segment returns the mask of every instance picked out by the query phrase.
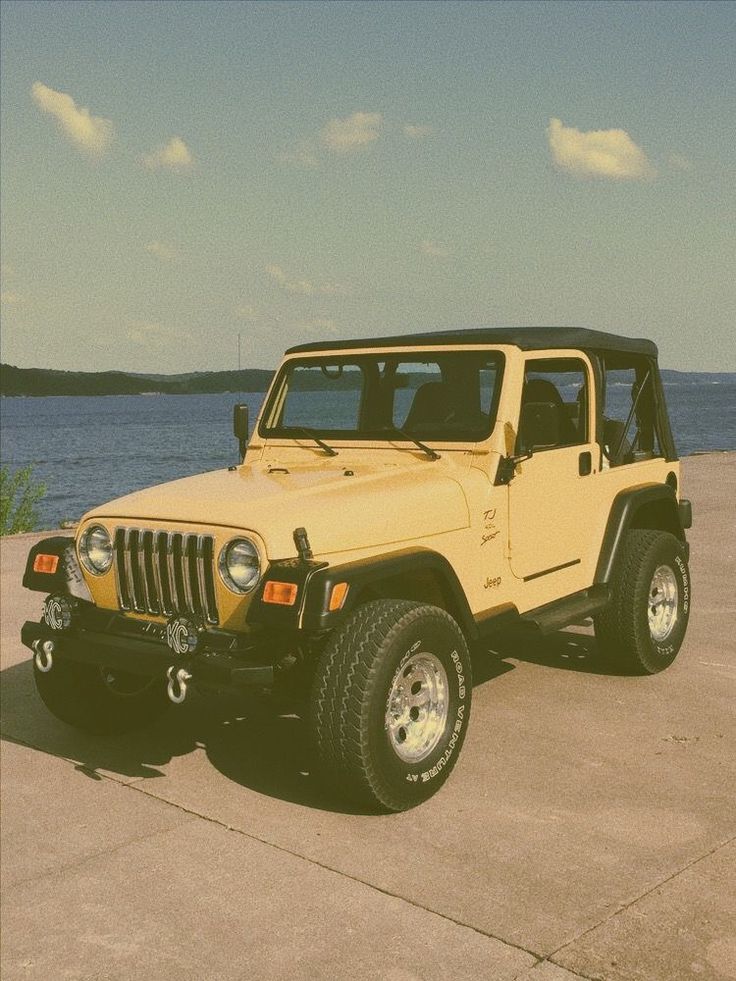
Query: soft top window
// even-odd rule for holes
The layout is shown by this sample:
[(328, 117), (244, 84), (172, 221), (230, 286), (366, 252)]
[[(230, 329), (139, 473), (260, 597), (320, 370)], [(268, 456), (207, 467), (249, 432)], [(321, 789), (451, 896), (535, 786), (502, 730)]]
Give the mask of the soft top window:
[(655, 369), (648, 360), (608, 354), (603, 361), (603, 398), (601, 428), (601, 441), (606, 465), (617, 466), (640, 459), (662, 455), (657, 420), (657, 402)]
[(478, 441), (489, 436), (494, 423), (503, 362), (501, 354), (480, 351), (414, 352), (407, 354), (379, 352), (369, 355), (346, 355), (291, 360), (283, 366), (264, 411), (260, 432), (263, 437), (300, 438), (305, 430), (328, 439), (400, 439), (402, 435), (439, 442)]

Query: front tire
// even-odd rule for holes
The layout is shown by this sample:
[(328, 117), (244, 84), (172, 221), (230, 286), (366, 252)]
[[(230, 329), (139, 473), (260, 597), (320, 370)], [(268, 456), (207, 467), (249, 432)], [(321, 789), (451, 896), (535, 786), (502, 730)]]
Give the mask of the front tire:
[(690, 576), (685, 545), (673, 535), (662, 531), (636, 529), (628, 532), (613, 576), (611, 604), (595, 618), (595, 635), (604, 653), (635, 673), (654, 674), (668, 667), (678, 654), (686, 633), (692, 597)]
[(40, 671), (34, 660), (34, 677), (37, 690), (46, 707), (60, 720), (76, 728), (102, 735), (120, 733), (143, 727), (161, 715), (170, 704), (166, 694), (166, 679), (148, 678), (93, 665), (56, 657), (53, 668), (48, 672)]
[(463, 634), (452, 616), (437, 607), (400, 600), (377, 600), (359, 607), (330, 637), (316, 668), (310, 707), (310, 728), (319, 768), (329, 784), (365, 807), (404, 811), (432, 796), (444, 784), (457, 760), (468, 726), (472, 691), (471, 662)]

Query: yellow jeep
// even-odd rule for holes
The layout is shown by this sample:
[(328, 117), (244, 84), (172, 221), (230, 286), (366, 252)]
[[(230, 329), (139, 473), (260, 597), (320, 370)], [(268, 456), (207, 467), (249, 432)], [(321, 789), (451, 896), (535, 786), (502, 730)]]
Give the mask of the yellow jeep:
[(593, 616), (599, 645), (610, 657), (640, 673), (658, 672), (672, 663), (682, 643), (689, 616), (691, 590), (685, 532), (692, 522), (690, 504), (679, 497), (679, 469), (653, 343), (585, 329), (517, 328), (468, 330), (303, 345), (287, 351), (249, 437), (246, 406), (234, 407), (242, 464), (130, 494), (86, 513), (75, 537), (42, 540), (30, 553), (23, 585), (47, 593), (41, 621), (25, 623), (21, 639), (33, 652), (37, 691), (50, 710), (67, 723), (98, 732), (120, 731), (144, 724), (196, 687), (289, 689), (300, 693), (318, 768), (337, 788), (366, 805), (401, 811), (429, 797), (443, 784), (456, 762), (468, 728), (472, 690), (469, 645), (501, 625), (523, 621), (544, 633)]

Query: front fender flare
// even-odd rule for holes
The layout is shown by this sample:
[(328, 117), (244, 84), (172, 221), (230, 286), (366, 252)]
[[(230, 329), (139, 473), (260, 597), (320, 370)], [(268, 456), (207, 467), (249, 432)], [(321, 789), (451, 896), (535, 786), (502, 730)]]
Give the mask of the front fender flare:
[[(419, 572), (432, 574), (441, 588), (446, 608), (455, 618), (466, 635), (475, 636), (477, 629), (464, 590), (452, 566), (444, 556), (430, 549), (422, 548), (408, 548), (383, 556), (376, 556), (318, 570), (310, 580), (303, 612), (303, 627), (309, 630), (323, 630), (331, 627), (355, 607), (366, 589), (384, 580), (398, 576), (410, 577)], [(330, 612), (328, 608), (333, 585), (346, 581), (350, 586), (342, 610)]]
[[(92, 596), (82, 574), (77, 557), (73, 538), (66, 536), (54, 536), (42, 540), (30, 548), (22, 583), (26, 589), (47, 593), (66, 593), (88, 602), (92, 602)], [(37, 571), (33, 568), (37, 557), (42, 554), (56, 556), (59, 560), (54, 573)]]

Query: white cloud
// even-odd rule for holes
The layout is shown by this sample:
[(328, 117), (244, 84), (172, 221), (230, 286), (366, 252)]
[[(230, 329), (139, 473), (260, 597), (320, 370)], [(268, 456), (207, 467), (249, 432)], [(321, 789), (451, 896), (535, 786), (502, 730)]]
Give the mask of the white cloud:
[(382, 114), (377, 112), (357, 112), (343, 118), (333, 118), (324, 126), (321, 132), (321, 141), (330, 150), (336, 153), (348, 153), (366, 146), (378, 139), (383, 121)]
[(433, 134), (433, 127), (421, 124), (407, 124), (403, 126), (403, 132), (406, 137), (415, 140), (421, 140), (426, 138)]
[(285, 151), (278, 155), (279, 162), (310, 169), (318, 168), (319, 163), (314, 144), (311, 140), (301, 140), (295, 146), (293, 150)]
[(234, 315), (238, 318), (250, 323), (255, 323), (260, 320), (259, 314), (255, 307), (251, 305), (241, 305), (234, 308)]
[(266, 271), (271, 278), (283, 289), (287, 292), (296, 294), (313, 295), (316, 291), (314, 284), (310, 281), (305, 279), (295, 280), (289, 280), (286, 273), (279, 265), (273, 264), (266, 265)]
[(149, 170), (167, 169), (173, 171), (184, 171), (191, 168), (194, 161), (191, 152), (181, 137), (174, 136), (168, 142), (142, 158), (143, 165)]
[(265, 267), (268, 274), (278, 286), (288, 293), (310, 296), (317, 294), (337, 296), (346, 294), (347, 290), (343, 286), (333, 283), (316, 284), (307, 278), (291, 279), (280, 265), (270, 264)]
[(549, 144), (553, 159), (558, 168), (583, 177), (594, 176), (620, 180), (646, 179), (655, 176), (655, 170), (640, 147), (636, 145), (628, 133), (621, 129), (599, 130), (583, 132), (573, 127), (567, 127), (558, 119), (552, 118), (547, 130)]
[(170, 343), (176, 332), (170, 328), (158, 322), (143, 321), (137, 320), (130, 323), (127, 332), (128, 339), (139, 345), (146, 346), (153, 346), (158, 347)]
[(451, 255), (451, 253), (447, 246), (439, 242), (431, 240), (422, 240), (419, 245), (419, 251), (424, 255), (435, 258), (445, 258)]
[(55, 90), (36, 80), (31, 89), (32, 97), (40, 109), (54, 117), (63, 133), (79, 148), (95, 156), (102, 156), (109, 149), (115, 134), (114, 126), (111, 120), (92, 115), (87, 107), (79, 107), (70, 95)]
[(678, 154), (672, 154), (669, 158), (669, 162), (672, 167), (678, 170), (686, 172), (691, 172), (695, 169), (692, 160), (685, 156)]
[(177, 252), (170, 246), (163, 242), (157, 240), (145, 244), (145, 251), (163, 261), (174, 261), (177, 257)]

